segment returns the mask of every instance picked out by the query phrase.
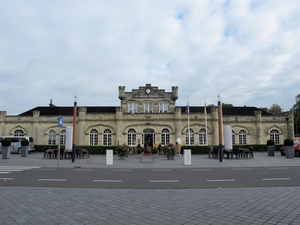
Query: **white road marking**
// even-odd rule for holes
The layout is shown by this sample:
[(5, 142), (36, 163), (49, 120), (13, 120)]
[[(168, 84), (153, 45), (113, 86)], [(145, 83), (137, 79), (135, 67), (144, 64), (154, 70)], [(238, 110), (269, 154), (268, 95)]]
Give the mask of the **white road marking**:
[(179, 180), (151, 180), (148, 182), (155, 183), (166, 183), (179, 182)]
[(13, 178), (0, 178), (0, 180), (13, 180)]
[(173, 170), (170, 169), (158, 169), (154, 170), (151, 171), (155, 172), (168, 172)]
[(121, 180), (93, 180), (93, 182), (118, 182), (119, 183), (123, 181)]
[(288, 167), (271, 167), (268, 169), (288, 169)]
[(37, 179), (40, 181), (55, 181), (64, 182), (67, 180), (65, 179)]
[(285, 180), (290, 180), (290, 178), (264, 178), (261, 180), (268, 181), (272, 181)]
[(222, 179), (218, 180), (207, 180), (207, 182), (233, 182), (237, 180), (234, 179)]
[(125, 172), (129, 172), (133, 170), (126, 170), (122, 169), (124, 170), (120, 169), (118, 170), (111, 170), (113, 171), (117, 172), (115, 171), (120, 172), (118, 171)]

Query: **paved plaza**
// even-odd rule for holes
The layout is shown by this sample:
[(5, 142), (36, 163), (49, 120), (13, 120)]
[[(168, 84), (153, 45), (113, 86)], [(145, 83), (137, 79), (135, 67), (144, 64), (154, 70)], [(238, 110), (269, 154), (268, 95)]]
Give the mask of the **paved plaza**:
[[(35, 224), (64, 224), (68, 225), (85, 224), (130, 224), (134, 225), (149, 224), (175, 225), (218, 224), (261, 224), (296, 225), (300, 224), (300, 187), (235, 188), (193, 189), (105, 189), (57, 188), (0, 187), (0, 224), (9, 225), (20, 224), (24, 225)], [(15, 166), (34, 167), (101, 168), (183, 168), (234, 167), (244, 167), (259, 166), (263, 167), (300, 166), (300, 158), (287, 159), (278, 154), (273, 157), (268, 157), (266, 152), (254, 154), (254, 159), (225, 159), (221, 162), (217, 159), (208, 158), (207, 155), (192, 155), (191, 165), (183, 165), (183, 156), (178, 156), (172, 161), (168, 160), (163, 156), (159, 156), (153, 163), (149, 157), (145, 158), (140, 164), (137, 155), (131, 155), (124, 160), (119, 160), (114, 156), (113, 165), (106, 165), (105, 155), (92, 155), (87, 159), (75, 159), (75, 163), (70, 160), (44, 159), (43, 153), (33, 153), (24, 158), (19, 155), (11, 155), (11, 159), (0, 159), (0, 169)]]

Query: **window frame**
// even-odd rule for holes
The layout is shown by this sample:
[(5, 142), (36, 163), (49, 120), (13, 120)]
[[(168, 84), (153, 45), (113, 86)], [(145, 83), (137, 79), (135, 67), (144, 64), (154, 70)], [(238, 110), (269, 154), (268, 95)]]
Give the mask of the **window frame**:
[(275, 144), (275, 145), (280, 144), (280, 132), (276, 129), (272, 129), (270, 132), (270, 139), (274, 140)]
[(144, 113), (152, 113), (153, 111), (153, 103), (149, 102), (145, 103), (144, 104)]
[[(195, 141), (194, 143), (194, 133), (193, 129), (190, 128), (190, 129), (186, 129), (186, 139), (185, 137), (186, 144), (187, 146), (191, 146), (194, 145)], [(190, 139), (189, 137), (190, 134)], [(188, 131), (190, 130), (190, 132)], [(188, 143), (189, 142), (191, 143)]]
[(163, 102), (159, 104), (159, 112), (162, 113), (168, 113), (168, 108), (169, 104), (165, 102)]
[(103, 133), (103, 146), (111, 146), (112, 144), (112, 133), (110, 129), (105, 129)]
[(51, 129), (48, 134), (48, 145), (56, 145), (56, 134), (55, 130)]
[(94, 146), (100, 145), (99, 144), (99, 134), (97, 130), (95, 129), (91, 129), (89, 135), (89, 145)]

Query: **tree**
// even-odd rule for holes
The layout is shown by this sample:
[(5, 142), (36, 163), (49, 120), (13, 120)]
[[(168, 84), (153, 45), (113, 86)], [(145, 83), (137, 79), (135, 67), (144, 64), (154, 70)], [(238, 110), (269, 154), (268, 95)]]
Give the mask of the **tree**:
[(298, 96), (295, 96), (296, 101), (296, 105), (295, 103), (292, 108), (294, 116), (294, 128), (295, 136), (299, 136), (300, 134), (299, 135), (300, 127), (300, 94), (296, 95)]
[(268, 112), (274, 114), (274, 115), (278, 115), (282, 113), (283, 112), (282, 108), (277, 104), (275, 103), (269, 108)]
[(233, 107), (233, 105), (231, 104), (226, 103), (222, 103), (222, 107)]

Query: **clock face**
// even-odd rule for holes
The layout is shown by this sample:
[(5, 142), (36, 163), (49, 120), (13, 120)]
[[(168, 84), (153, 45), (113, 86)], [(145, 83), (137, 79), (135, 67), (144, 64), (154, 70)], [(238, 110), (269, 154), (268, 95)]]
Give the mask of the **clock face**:
[(152, 92), (151, 91), (150, 89), (146, 89), (146, 93), (148, 94)]

